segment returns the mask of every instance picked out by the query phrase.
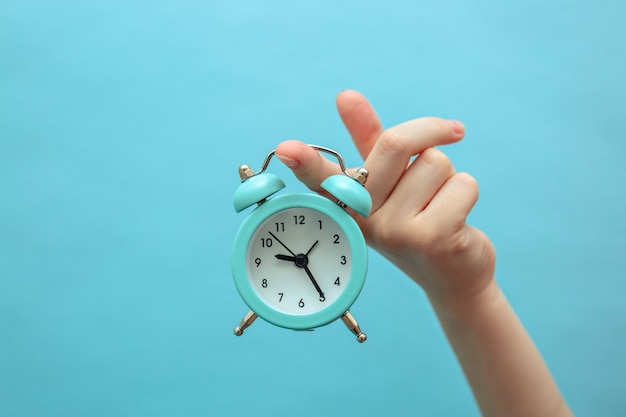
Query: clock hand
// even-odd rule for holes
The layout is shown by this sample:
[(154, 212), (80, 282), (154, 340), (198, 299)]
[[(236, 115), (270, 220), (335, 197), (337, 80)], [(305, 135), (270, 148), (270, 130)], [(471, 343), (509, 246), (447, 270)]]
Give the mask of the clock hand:
[(308, 256), (309, 254), (317, 244), (318, 244), (319, 240), (316, 240), (314, 244), (311, 247), (306, 253), (305, 255)]
[(306, 258), (306, 262), (303, 266), (304, 269), (310, 279), (315, 287), (319, 294), (321, 299), (325, 298), (323, 291), (321, 289), (316, 281), (307, 265), (308, 265), (308, 255), (319, 242), (317, 239), (304, 256)]
[(303, 265), (303, 268), (307, 274), (314, 286), (318, 293), (320, 297), (320, 300), (325, 298), (323, 291), (322, 291), (307, 265)]
[(274, 256), (280, 260), (288, 261), (292, 262), (296, 262), (296, 257), (286, 255), (278, 254)]
[[(295, 256), (291, 256), (280, 254), (276, 254), (275, 258), (286, 261), (294, 262), (295, 265), (300, 268), (303, 268), (314, 286), (320, 297), (320, 299), (325, 299), (325, 296), (319, 285), (308, 267), (308, 258), (306, 254), (302, 254)], [(313, 247), (318, 243), (316, 242)]]
[(274, 255), (277, 259), (287, 261), (294, 262), (295, 266), (299, 268), (301, 268), (305, 267), (308, 262), (308, 258), (305, 254), (301, 254), (294, 256), (285, 255), (281, 254)]
[(277, 241), (290, 253), (295, 257), (297, 255), (289, 249), (282, 241), (271, 232), (268, 232), (272, 237), (273, 238)]

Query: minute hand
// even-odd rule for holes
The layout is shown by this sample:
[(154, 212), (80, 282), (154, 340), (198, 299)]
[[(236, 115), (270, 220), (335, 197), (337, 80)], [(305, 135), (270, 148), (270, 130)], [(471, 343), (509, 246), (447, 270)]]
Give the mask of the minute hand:
[(292, 251), (276, 236), (271, 232), (268, 232), (275, 240), (279, 242), (280, 246), (281, 245), (290, 253), (295, 257), (297, 255)]
[(321, 299), (325, 298), (323, 291), (322, 291), (307, 265), (305, 264), (303, 268), (313, 284), (319, 295)]

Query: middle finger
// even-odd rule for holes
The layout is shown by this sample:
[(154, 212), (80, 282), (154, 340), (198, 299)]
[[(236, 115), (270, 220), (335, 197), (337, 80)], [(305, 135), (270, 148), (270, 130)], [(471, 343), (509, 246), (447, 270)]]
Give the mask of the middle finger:
[(369, 171), (369, 177), (366, 185), (372, 197), (373, 203), (372, 212), (376, 211), (387, 199), (406, 170), (411, 157), (417, 155), (427, 148), (456, 142), (463, 137), (464, 129), (462, 123), (431, 117), (426, 117), (412, 120), (395, 126), (384, 131), (374, 146), (364, 165)]

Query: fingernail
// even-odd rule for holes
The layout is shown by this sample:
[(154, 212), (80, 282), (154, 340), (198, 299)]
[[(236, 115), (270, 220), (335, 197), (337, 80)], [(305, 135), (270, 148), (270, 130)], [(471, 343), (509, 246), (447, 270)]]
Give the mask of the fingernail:
[(300, 164), (298, 160), (286, 156), (280, 155), (276, 155), (277, 158), (288, 167), (292, 169), (297, 168)]
[(464, 125), (459, 121), (451, 119), (449, 119), (448, 122), (451, 126), (454, 132), (458, 134), (460, 134), (464, 132)]

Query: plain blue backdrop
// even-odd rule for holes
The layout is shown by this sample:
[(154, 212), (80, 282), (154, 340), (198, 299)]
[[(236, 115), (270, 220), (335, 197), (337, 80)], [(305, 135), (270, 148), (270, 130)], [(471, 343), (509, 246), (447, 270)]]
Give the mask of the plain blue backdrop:
[[(367, 283), (352, 311), (370, 338), (360, 346), (340, 322), (305, 334), (277, 328), (259, 320), (239, 339), (231, 332), (247, 310), (232, 283), (229, 262), (231, 241), (245, 214), (232, 211), (232, 195), (239, 182), (236, 168), (244, 162), (258, 168), (265, 154), (283, 140), (293, 138), (336, 148), (351, 166), (361, 163), (334, 110), (334, 96), (344, 88), (359, 89), (371, 99), (386, 126), (424, 115), (458, 118), (467, 124), (466, 140), (445, 149), (459, 170), (470, 171), (479, 181), (482, 195), (469, 221), (492, 237), (498, 252), (497, 278), (545, 357), (568, 402), (579, 416), (623, 416), (626, 412), (626, 196), (625, 143), (626, 5), (623, 1), (390, 1), (384, 2), (340, 1), (55, 1), (3, 0), (0, 6), (0, 415), (8, 417), (141, 416), (475, 416), (480, 415), (459, 367), (421, 290), (373, 251)], [(296, 191), (300, 187), (278, 163), (270, 166)]]

